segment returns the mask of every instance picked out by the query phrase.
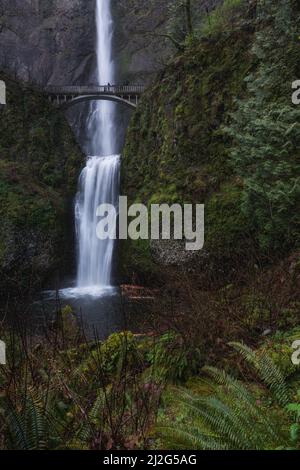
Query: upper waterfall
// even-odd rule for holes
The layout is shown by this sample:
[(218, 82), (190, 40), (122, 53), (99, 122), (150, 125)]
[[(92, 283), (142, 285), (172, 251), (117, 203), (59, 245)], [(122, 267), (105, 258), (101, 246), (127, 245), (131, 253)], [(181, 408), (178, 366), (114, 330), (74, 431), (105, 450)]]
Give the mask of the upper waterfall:
[[(111, 13), (111, 0), (97, 0), (96, 3), (96, 48), (97, 68), (96, 73), (98, 85), (115, 84), (115, 69), (112, 52), (113, 30), (113, 21)], [(91, 105), (91, 110), (88, 120), (88, 134), (90, 141), (91, 155), (99, 155), (103, 156), (116, 154), (115, 105), (109, 101), (99, 103), (98, 101)]]

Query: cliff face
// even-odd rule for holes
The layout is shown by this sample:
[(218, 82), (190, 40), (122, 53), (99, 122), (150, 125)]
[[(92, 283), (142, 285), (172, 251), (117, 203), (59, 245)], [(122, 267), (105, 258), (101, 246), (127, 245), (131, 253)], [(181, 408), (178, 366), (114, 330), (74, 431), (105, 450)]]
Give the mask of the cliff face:
[[(0, 0), (0, 69), (5, 69), (21, 80), (55, 84), (86, 83), (93, 79), (93, 73), (95, 66), (95, 0)], [(162, 61), (169, 53), (168, 49), (164, 49), (160, 39), (151, 35), (145, 35), (146, 30), (153, 33), (162, 29), (165, 22), (165, 6), (155, 0), (153, 4), (146, 1), (128, 0), (113, 2), (113, 13), (116, 25), (115, 34), (115, 46), (116, 62), (120, 64), (120, 75), (136, 81), (140, 77), (144, 78), (152, 74), (162, 65)]]
[[(255, 61), (251, 52), (255, 29), (251, 23), (251, 13), (246, 4), (241, 4), (250, 21), (240, 21), (240, 9), (235, 9), (233, 22), (232, 12), (223, 7), (203, 25), (203, 33), (186, 45), (185, 49), (177, 53), (145, 93), (128, 129), (122, 164), (122, 193), (129, 197), (130, 203), (141, 202), (147, 205), (158, 204), (188, 203), (205, 205), (205, 249), (190, 255), (178, 241), (151, 242), (143, 240), (136, 243), (129, 241), (123, 244), (121, 251), (121, 263), (125, 277), (128, 281), (133, 278), (152, 282), (171, 271), (180, 272), (183, 266), (184, 272), (205, 273), (206, 282), (210, 280), (210, 273), (213, 278), (228, 279), (248, 249), (249, 220), (245, 217), (241, 209), (243, 194), (243, 180), (233, 173), (230, 158), (231, 140), (225, 129), (236, 106), (236, 100), (243, 97), (246, 91), (245, 78), (250, 68), (255, 69)], [(215, 30), (211, 35), (211, 24)]]
[(133, 83), (136, 82), (146, 83), (152, 80), (154, 74), (164, 66), (171, 53), (171, 44), (161, 36), (166, 28), (166, 11), (168, 7), (172, 2), (169, 0), (162, 2), (159, 0), (146, 1), (148, 0), (122, 0), (118, 2), (113, 2), (113, 12), (116, 24), (115, 35), (115, 45), (116, 61), (119, 66), (119, 72), (120, 80), (128, 80)]
[(63, 273), (65, 267), (64, 263), (69, 263), (72, 258), (68, 218), (69, 209), (68, 201), (72, 202), (76, 189), (78, 176), (84, 160), (79, 148), (64, 116), (51, 107), (45, 99), (37, 93), (24, 87), (0, 73), (0, 79), (5, 80), (7, 87), (7, 106), (0, 111), (0, 221), (1, 225), (0, 242), (0, 269), (1, 285), (0, 298), (6, 297), (10, 293), (21, 295), (39, 287), (58, 269)]
[(205, 270), (208, 278), (208, 270), (215, 271), (216, 263), (220, 274), (239, 252), (245, 242), (244, 235), (247, 231), (247, 221), (239, 210), (241, 198), (241, 182), (233, 175), (229, 163), (228, 153), (229, 141), (223, 130), (234, 107), (235, 98), (243, 96), (244, 85), (243, 81), (252, 59), (250, 52), (253, 36), (251, 32), (238, 31), (230, 35), (197, 42), (178, 55), (146, 92), (138, 109), (132, 119), (128, 130), (122, 165), (122, 193), (129, 197), (130, 203), (142, 201), (145, 205), (182, 203), (205, 204), (206, 208), (205, 249), (194, 256), (182, 249), (179, 242), (150, 243), (146, 241), (134, 242), (128, 241), (121, 251), (123, 271), (127, 277), (153, 280), (161, 271), (161, 265), (168, 267), (184, 265), (186, 270)]
[[(205, 204), (205, 246), (193, 259), (172, 241), (161, 243), (142, 241), (136, 243), (128, 241), (121, 251), (124, 271), (128, 278), (153, 279), (171, 267), (175, 271), (194, 272), (200, 276), (205, 273), (205, 281), (210, 283), (210, 277), (227, 283), (239, 271), (244, 274), (259, 262), (263, 264), (280, 258), (299, 246), (299, 223), (298, 212), (300, 191), (294, 176), (299, 170), (299, 133), (295, 125), (299, 111), (290, 102), (290, 77), (297, 77), (299, 72), (297, 33), (299, 29), (299, 4), (295, 2), (272, 9), (272, 17), (266, 7), (259, 22), (255, 21), (256, 1), (240, 3), (231, 16), (223, 5), (211, 18), (201, 35), (188, 43), (183, 51), (177, 54), (145, 93), (128, 129), (122, 168), (123, 194), (128, 195), (130, 202), (142, 202), (147, 205), (161, 203), (183, 203)], [(292, 27), (286, 29), (281, 20), (285, 13)], [(282, 37), (281, 49), (277, 47), (277, 37)], [(283, 194), (290, 194), (283, 201)]]
[(15, 74), (17, 78), (27, 81), (58, 84), (67, 83), (85, 82), (89, 76), (93, 66), (94, 22), (92, 21), (94, 4), (94, 0), (46, 0), (42, 1), (36, 0), (0, 0), (0, 68)]
[[(116, 60), (119, 65), (119, 74), (121, 79), (125, 78), (132, 82), (137, 82), (148, 83), (152, 81), (156, 73), (165, 67), (169, 59), (174, 54), (175, 49), (170, 39), (166, 38), (166, 34), (169, 30), (168, 26), (169, 10), (174, 4), (174, 0), (121, 0), (117, 2), (113, 2), (113, 6), (116, 26), (115, 37), (115, 44)], [(206, 0), (201, 2), (192, 2), (193, 12), (193, 19), (196, 27), (200, 19), (224, 0)]]
[[(95, 67), (95, 0), (0, 0), (0, 69), (5, 70), (20, 80), (54, 84), (85, 84), (92, 80)], [(139, 81), (147, 82), (152, 80), (153, 75), (164, 66), (167, 60), (173, 52), (170, 41), (165, 40), (161, 35), (165, 32), (168, 6), (172, 4), (171, 0), (159, 1), (161, 0), (114, 0), (112, 4), (115, 27), (115, 59), (119, 67), (120, 80)], [(222, 0), (208, 0), (202, 4), (205, 9), (211, 9)]]

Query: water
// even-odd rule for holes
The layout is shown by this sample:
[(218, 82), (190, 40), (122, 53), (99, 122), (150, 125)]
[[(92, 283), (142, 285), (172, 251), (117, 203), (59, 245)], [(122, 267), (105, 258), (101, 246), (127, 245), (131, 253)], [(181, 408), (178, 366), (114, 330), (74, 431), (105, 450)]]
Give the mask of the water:
[(52, 290), (43, 292), (41, 297), (31, 305), (30, 316), (31, 321), (29, 323), (32, 330), (40, 334), (45, 330), (49, 324), (56, 319), (56, 312), (67, 306), (71, 307), (77, 318), (81, 329), (83, 330), (87, 339), (91, 340), (95, 340), (95, 333), (100, 340), (104, 340), (113, 333), (124, 330), (126, 327), (125, 318), (122, 313), (123, 301), (117, 288), (103, 288), (95, 287), (95, 289), (81, 289), (79, 293), (77, 288), (68, 288), (60, 291), (58, 297), (57, 292)]
[[(114, 246), (114, 240), (98, 240), (96, 233), (96, 227), (100, 219), (96, 215), (96, 209), (101, 204), (112, 204), (117, 208), (119, 192), (120, 166), (120, 157), (117, 153), (116, 122), (116, 105), (107, 101), (96, 101), (91, 104), (89, 115), (86, 122), (86, 126), (91, 156), (87, 157), (86, 165), (79, 178), (78, 192), (75, 204), (75, 214), (77, 245), (77, 278), (74, 286), (61, 290), (60, 294), (63, 304), (70, 304), (88, 326), (91, 331), (95, 326), (100, 337), (106, 336), (110, 333), (122, 327), (119, 291), (112, 286)], [(112, 54), (113, 24), (110, 0), (96, 0), (96, 16), (97, 36), (96, 45), (97, 67), (97, 81), (99, 85), (115, 84), (115, 69)], [(49, 302), (54, 301), (53, 293), (49, 292), (45, 294)]]
[(109, 239), (103, 241), (98, 239), (96, 235), (96, 229), (99, 219), (96, 215), (96, 210), (100, 203), (109, 203), (117, 207), (119, 192), (119, 156), (112, 156), (108, 157), (89, 157), (87, 164), (80, 177), (80, 185), (75, 207), (76, 229), (78, 244), (78, 261), (77, 284), (78, 288), (87, 288), (96, 286), (103, 287), (111, 286), (114, 246), (114, 241)]
[[(90, 114), (87, 121), (88, 136), (90, 141), (91, 155), (98, 155), (102, 156), (113, 155), (116, 153), (116, 107), (112, 102), (106, 101), (96, 101), (91, 106)], [(111, 0), (96, 0), (96, 29), (97, 33), (96, 44), (97, 70), (97, 79), (98, 85), (105, 85), (109, 84), (113, 85), (115, 82), (115, 68), (112, 53), (113, 29), (113, 21), (111, 13)]]
[[(119, 191), (120, 159), (118, 155), (114, 155), (116, 144), (115, 104), (106, 101), (96, 101), (91, 106), (89, 115), (87, 119), (87, 129), (91, 150), (95, 156), (88, 157), (86, 165), (80, 176), (78, 194), (76, 199), (75, 210), (77, 245), (78, 250), (77, 287), (79, 295), (83, 292), (100, 293), (112, 285), (112, 277), (114, 246), (114, 240), (99, 240), (96, 235), (96, 227), (99, 220), (96, 216), (96, 209), (101, 204), (112, 204), (117, 207)], [(111, 13), (111, 0), (96, 0), (96, 14), (97, 36), (96, 46), (97, 66), (97, 80), (99, 85), (113, 84), (115, 80), (115, 69), (112, 54), (113, 24)]]

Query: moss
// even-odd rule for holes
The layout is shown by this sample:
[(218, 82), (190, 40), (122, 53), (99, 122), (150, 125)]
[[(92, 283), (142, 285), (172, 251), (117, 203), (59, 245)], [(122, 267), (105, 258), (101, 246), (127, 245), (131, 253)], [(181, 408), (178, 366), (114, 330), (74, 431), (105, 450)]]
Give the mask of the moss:
[(87, 375), (91, 382), (100, 363), (103, 376), (103, 378), (109, 379), (118, 372), (119, 368), (121, 367), (124, 360), (132, 367), (138, 362), (138, 358), (140, 358), (145, 354), (139, 347), (136, 337), (130, 332), (124, 331), (124, 332), (112, 334), (107, 340), (97, 346), (93, 351), (88, 354), (86, 359), (81, 364), (77, 372), (77, 373), (81, 374), (83, 373)]
[(49, 105), (46, 99), (37, 91), (24, 86), (0, 73), (0, 78), (6, 82), (7, 90), (7, 106), (0, 113), (0, 219), (1, 223), (0, 244), (1, 248), (0, 265), (3, 291), (14, 292), (17, 287), (18, 294), (27, 289), (29, 284), (33, 287), (40, 283), (54, 271), (61, 261), (66, 246), (65, 242), (66, 236), (65, 224), (66, 216), (66, 201), (75, 194), (78, 176), (84, 158), (63, 115)]
[[(128, 196), (130, 202), (142, 202), (148, 205), (152, 203), (194, 203), (205, 204), (207, 221), (206, 234), (206, 248), (210, 251), (216, 251), (222, 256), (222, 249), (228, 251), (241, 244), (247, 230), (247, 224), (239, 210), (240, 193), (239, 182), (232, 180), (232, 170), (229, 163), (228, 151), (231, 143), (228, 136), (222, 131), (230, 118), (230, 114), (235, 108), (235, 99), (244, 95), (245, 85), (243, 81), (250, 67), (254, 67), (250, 52), (253, 32), (239, 30), (230, 34), (193, 42), (181, 55), (177, 56), (145, 94), (132, 120), (128, 130), (122, 166), (122, 193)], [(136, 254), (141, 251), (137, 243), (131, 248), (131, 256), (135, 263), (138, 259), (140, 271), (145, 263), (149, 266), (149, 249), (144, 260)], [(128, 272), (132, 269), (129, 259)]]
[(154, 263), (151, 254), (150, 244), (148, 240), (139, 240), (137, 241), (127, 240), (122, 242), (121, 247), (119, 264), (121, 273), (121, 277), (125, 278), (127, 277), (133, 284), (139, 281), (144, 283), (151, 282), (157, 282), (159, 278), (159, 274), (160, 270), (158, 265)]
[(292, 346), (295, 341), (299, 340), (300, 336), (300, 328), (298, 327), (293, 329), (286, 332), (278, 332), (270, 338), (266, 340), (262, 347), (259, 349), (259, 353), (263, 355), (267, 354), (272, 360), (279, 368), (285, 377), (290, 377), (296, 373), (299, 379), (299, 367), (293, 365), (292, 360), (292, 356), (295, 351)]
[(219, 192), (214, 193), (208, 201), (206, 207), (206, 227), (207, 249), (211, 252), (218, 256), (226, 255), (230, 257), (236, 255), (239, 250), (242, 253), (245, 249), (245, 239), (249, 230), (249, 223), (243, 214), (240, 209), (241, 205), (242, 191), (234, 182), (222, 184)]

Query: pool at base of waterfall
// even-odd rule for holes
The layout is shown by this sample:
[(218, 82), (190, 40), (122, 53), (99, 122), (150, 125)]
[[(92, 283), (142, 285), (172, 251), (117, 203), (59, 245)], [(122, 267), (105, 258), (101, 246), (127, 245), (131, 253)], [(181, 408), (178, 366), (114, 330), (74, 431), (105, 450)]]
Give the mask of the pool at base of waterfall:
[[(118, 289), (114, 287), (110, 286), (87, 286), (85, 287), (74, 287), (62, 289), (59, 292), (59, 296), (63, 299), (78, 299), (86, 297), (90, 297), (95, 299), (104, 297), (105, 296), (111, 296), (118, 295)], [(53, 295), (53, 291), (48, 292), (48, 294)]]
[(52, 322), (57, 317), (57, 313), (62, 311), (68, 306), (77, 318), (78, 324), (84, 332), (87, 339), (92, 340), (96, 339), (104, 340), (113, 333), (124, 330), (125, 326), (120, 289), (116, 287), (104, 286), (79, 287), (74, 286), (56, 291), (52, 290), (43, 291), (40, 296), (33, 305), (33, 314), (36, 320), (37, 330)]

